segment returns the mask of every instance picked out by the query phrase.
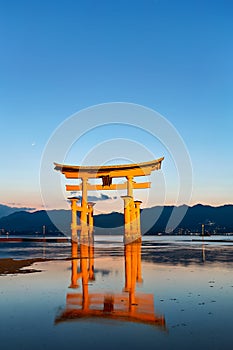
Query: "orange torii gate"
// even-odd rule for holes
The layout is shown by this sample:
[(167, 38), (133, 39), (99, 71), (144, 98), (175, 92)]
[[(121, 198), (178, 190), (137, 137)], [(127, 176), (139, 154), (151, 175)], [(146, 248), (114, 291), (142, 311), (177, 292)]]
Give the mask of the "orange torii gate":
[[(146, 182), (136, 183), (133, 178), (138, 177), (150, 175), (152, 171), (161, 169), (161, 164), (164, 158), (161, 158), (147, 162), (135, 164), (111, 165), (103, 166), (79, 166), (67, 165), (55, 163), (55, 170), (57, 170), (64, 174), (67, 179), (80, 179), (82, 184), (66, 185), (66, 191), (82, 191), (82, 195), (81, 206), (76, 205), (80, 198), (74, 197), (70, 197), (72, 214), (72, 222), (71, 226), (72, 232), (72, 240), (77, 240), (77, 232), (80, 231), (80, 237), (84, 240), (93, 235), (93, 209), (94, 203), (88, 201), (88, 191), (105, 190), (127, 190), (127, 195), (121, 197), (124, 201), (124, 213), (125, 241), (133, 241), (141, 238), (140, 217), (140, 207), (141, 201), (134, 200), (133, 193), (133, 189), (141, 189), (150, 188), (150, 182)], [(123, 177), (127, 179), (127, 181), (121, 184), (113, 183), (113, 178), (121, 178)], [(102, 179), (102, 184), (92, 184), (88, 183), (88, 179)], [(80, 211), (80, 225), (77, 224), (77, 211)]]

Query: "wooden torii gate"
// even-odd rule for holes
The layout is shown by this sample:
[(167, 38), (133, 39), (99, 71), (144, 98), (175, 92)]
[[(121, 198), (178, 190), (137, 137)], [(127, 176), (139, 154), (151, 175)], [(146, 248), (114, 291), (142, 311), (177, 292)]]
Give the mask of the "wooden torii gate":
[[(130, 241), (134, 241), (141, 238), (140, 213), (140, 207), (141, 201), (134, 200), (133, 193), (133, 189), (141, 189), (150, 188), (151, 182), (143, 182), (137, 183), (134, 181), (134, 177), (149, 176), (152, 171), (161, 169), (161, 164), (164, 158), (161, 158), (147, 162), (144, 162), (136, 164), (112, 165), (102, 166), (77, 166), (54, 163), (55, 169), (61, 172), (68, 179), (80, 179), (82, 184), (66, 185), (66, 191), (82, 191), (81, 204), (79, 207), (77, 204), (79, 197), (70, 197), (72, 214), (72, 221), (71, 225), (72, 235), (72, 240), (77, 242), (78, 232), (80, 230), (80, 239), (83, 241), (88, 240), (93, 234), (93, 207), (95, 203), (91, 202), (88, 202), (88, 191), (104, 190), (127, 190), (127, 195), (121, 197), (124, 201), (124, 216), (125, 242)], [(113, 183), (113, 178), (125, 178), (128, 180), (122, 184)], [(88, 183), (89, 179), (102, 179), (102, 184), (92, 184)], [(77, 223), (77, 212), (80, 211), (80, 224)]]

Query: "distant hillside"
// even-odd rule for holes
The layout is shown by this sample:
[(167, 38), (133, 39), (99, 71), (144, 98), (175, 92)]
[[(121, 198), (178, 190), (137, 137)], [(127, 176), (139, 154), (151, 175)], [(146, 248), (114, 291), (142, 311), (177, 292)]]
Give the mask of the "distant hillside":
[(27, 208), (23, 207), (21, 208), (15, 207), (11, 207), (6, 205), (0, 204), (0, 218), (5, 217), (3, 216), (7, 216), (15, 212), (24, 211), (35, 210), (35, 208)]
[[(56, 233), (58, 230), (51, 221), (59, 222), (59, 228), (66, 234), (70, 233), (71, 213), (69, 210), (51, 210), (48, 217), (47, 211), (38, 211), (31, 213), (23, 211), (16, 212), (0, 219), (0, 228), (13, 233), (37, 233), (42, 234), (44, 225), (46, 228), (46, 233)], [(176, 228), (171, 227), (171, 231), (173, 228), (175, 233), (201, 232), (201, 224), (205, 224), (206, 231), (213, 233), (233, 232), (233, 205), (226, 205), (218, 207), (205, 206), (199, 204), (192, 207), (186, 207), (187, 211), (185, 216)], [(142, 210), (141, 215), (141, 219), (142, 233), (154, 234), (159, 233), (164, 233), (166, 229), (169, 218), (175, 206), (169, 206), (161, 207), (157, 206)], [(94, 220), (97, 234), (106, 233), (123, 233), (124, 218), (122, 213), (112, 212), (114, 213), (95, 215)], [(181, 213), (185, 206), (175, 207), (177, 216)]]
[[(44, 225), (46, 229), (46, 233), (53, 233), (58, 231), (54, 224), (51, 221), (46, 211), (42, 210), (43, 211), (38, 211), (31, 213), (23, 211), (16, 212), (8, 216), (4, 217), (0, 219), (0, 228), (10, 232), (19, 233), (42, 233)], [(66, 210), (54, 210), (50, 212), (50, 216), (53, 217), (55, 222), (58, 222), (64, 232), (67, 233), (69, 232), (71, 217), (70, 211)]]
[(94, 216), (94, 218), (95, 230), (96, 234), (105, 234), (103, 233), (112, 234), (123, 234), (124, 230), (124, 215), (121, 213), (115, 212), (113, 212), (109, 214), (101, 214)]
[[(186, 207), (187, 211), (184, 217), (175, 230), (175, 233), (184, 233), (189, 231), (196, 232), (201, 232), (201, 225), (205, 223), (205, 230), (211, 233), (226, 232), (233, 232), (233, 205), (226, 205), (218, 207), (207, 206), (199, 204), (192, 207), (183, 206), (175, 207), (177, 216), (183, 211), (184, 207)], [(164, 207), (155, 207), (144, 209), (141, 215), (142, 217), (142, 230), (144, 231), (148, 231), (148, 233), (161, 232), (165, 232), (166, 227), (170, 216), (175, 206), (166, 206)], [(158, 219), (154, 225), (148, 230), (145, 229), (147, 221), (151, 221), (151, 218), (158, 218)]]

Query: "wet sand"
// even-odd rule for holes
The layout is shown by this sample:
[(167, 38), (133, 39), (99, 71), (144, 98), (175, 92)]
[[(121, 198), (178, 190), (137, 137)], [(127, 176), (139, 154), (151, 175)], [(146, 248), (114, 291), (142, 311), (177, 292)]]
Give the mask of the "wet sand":
[(30, 268), (26, 269), (26, 267), (31, 267), (34, 263), (39, 262), (46, 261), (43, 259), (36, 259), (20, 260), (16, 260), (9, 258), (5, 258), (7, 259), (0, 259), (0, 275), (15, 274), (23, 274), (35, 272), (39, 272), (41, 270), (37, 270), (33, 268)]

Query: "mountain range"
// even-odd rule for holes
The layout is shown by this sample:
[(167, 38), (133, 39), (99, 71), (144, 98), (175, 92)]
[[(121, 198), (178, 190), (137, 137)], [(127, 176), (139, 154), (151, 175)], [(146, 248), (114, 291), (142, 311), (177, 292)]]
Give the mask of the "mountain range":
[[(215, 207), (198, 204), (191, 207), (183, 206), (176, 207), (172, 206), (159, 206), (143, 209), (141, 212), (141, 219), (142, 233), (153, 234), (168, 232), (172, 233), (187, 234), (191, 232), (197, 232), (201, 233), (201, 225), (204, 224), (206, 232), (213, 234), (233, 232), (233, 205), (226, 205)], [(7, 232), (18, 234), (42, 234), (44, 229), (46, 234), (53, 234), (61, 232), (68, 234), (70, 233), (71, 213), (69, 210), (51, 210), (47, 212), (44, 210), (32, 212), (24, 211), (16, 211), (0, 218), (0, 230), (2, 233)], [(94, 215), (95, 232), (98, 234), (112, 233), (119, 234), (123, 233), (124, 218), (122, 213), (114, 212), (107, 214)], [(184, 210), (187, 210), (185, 215), (177, 227), (167, 227), (171, 215), (175, 208), (177, 216), (181, 215)], [(59, 229), (52, 223), (56, 222)]]
[(15, 212), (24, 211), (35, 211), (35, 208), (22, 207), (18, 208), (20, 207), (14, 207), (14, 206), (12, 207), (7, 205), (1, 204), (0, 205), (0, 218), (4, 217), (11, 214)]

